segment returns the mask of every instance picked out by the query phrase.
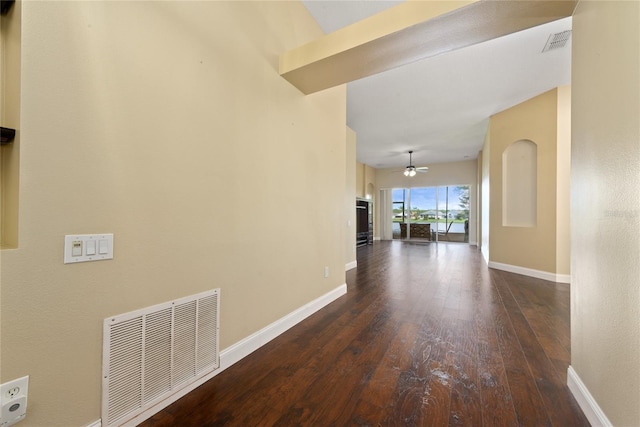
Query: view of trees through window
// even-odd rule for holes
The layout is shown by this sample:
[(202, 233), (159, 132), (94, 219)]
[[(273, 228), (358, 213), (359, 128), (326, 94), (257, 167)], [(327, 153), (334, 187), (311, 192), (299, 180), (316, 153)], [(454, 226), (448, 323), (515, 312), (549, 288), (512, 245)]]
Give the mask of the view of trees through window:
[[(440, 240), (468, 242), (469, 196), (469, 185), (403, 189), (392, 189), (393, 205), (393, 230), (394, 238), (406, 238), (407, 231), (402, 232), (400, 224), (409, 224), (402, 229), (409, 229), (408, 234), (413, 237), (417, 236), (435, 241), (436, 235)], [(414, 228), (414, 234), (410, 230), (410, 224), (431, 224), (428, 228), (430, 235), (425, 237), (425, 226)]]

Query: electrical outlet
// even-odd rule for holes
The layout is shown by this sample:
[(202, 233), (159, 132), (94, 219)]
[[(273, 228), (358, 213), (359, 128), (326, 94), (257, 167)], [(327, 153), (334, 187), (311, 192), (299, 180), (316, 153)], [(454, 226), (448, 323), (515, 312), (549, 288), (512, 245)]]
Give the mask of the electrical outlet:
[(8, 427), (13, 425), (24, 419), (26, 415), (28, 388), (29, 376), (26, 376), (0, 385), (0, 406), (1, 410), (0, 427)]
[(5, 397), (9, 399), (15, 398), (20, 392), (20, 387), (15, 387), (8, 389), (5, 394)]

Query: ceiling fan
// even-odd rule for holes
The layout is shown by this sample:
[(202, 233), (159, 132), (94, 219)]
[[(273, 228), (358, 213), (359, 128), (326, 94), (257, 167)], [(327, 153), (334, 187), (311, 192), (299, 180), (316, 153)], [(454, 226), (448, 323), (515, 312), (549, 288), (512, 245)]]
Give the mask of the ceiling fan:
[(412, 151), (408, 151), (410, 157), (410, 161), (408, 166), (405, 168), (404, 175), (410, 177), (411, 177), (415, 176), (417, 172), (421, 172), (422, 173), (428, 172), (429, 168), (425, 166), (423, 167), (415, 167), (412, 163), (412, 155), (413, 151), (411, 150)]

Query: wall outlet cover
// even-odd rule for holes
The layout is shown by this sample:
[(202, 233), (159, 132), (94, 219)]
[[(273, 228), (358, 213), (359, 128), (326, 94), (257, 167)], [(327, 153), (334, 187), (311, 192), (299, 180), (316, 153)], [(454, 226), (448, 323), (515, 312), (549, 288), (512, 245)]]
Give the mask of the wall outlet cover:
[(0, 385), (0, 398), (1, 416), (0, 427), (8, 427), (13, 425), (22, 420), (26, 415), (29, 376), (26, 376)]

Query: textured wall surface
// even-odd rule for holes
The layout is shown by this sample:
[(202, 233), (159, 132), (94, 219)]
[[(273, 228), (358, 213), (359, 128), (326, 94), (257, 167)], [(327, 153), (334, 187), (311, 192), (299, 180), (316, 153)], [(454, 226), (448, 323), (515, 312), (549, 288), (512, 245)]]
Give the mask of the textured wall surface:
[[(345, 161), (346, 91), (343, 86), (307, 97), (278, 75), (278, 55), (323, 34), (300, 2), (23, 2), (22, 7), (22, 131), (19, 248), (2, 253), (2, 381), (30, 374), (29, 414), (20, 427), (65, 427), (86, 425), (100, 418), (102, 320), (110, 316), (221, 287), (221, 349), (228, 347), (345, 282)], [(114, 260), (63, 265), (64, 234), (114, 233)], [(324, 266), (330, 267), (330, 278), (323, 278)]]
[[(492, 116), (489, 129), (490, 135), (490, 261), (552, 273), (556, 273), (556, 248), (557, 134), (557, 89), (554, 89)], [(537, 189), (536, 224), (532, 227), (510, 227), (503, 224), (503, 152), (514, 143), (521, 140), (529, 140), (537, 145)]]
[(356, 197), (356, 155), (357, 135), (353, 130), (347, 127), (346, 130), (346, 185), (345, 204), (347, 224), (346, 229), (345, 264), (356, 262), (356, 228), (357, 230), (355, 201)]
[(579, 3), (573, 19), (572, 128), (571, 271), (572, 319), (571, 365), (614, 426), (640, 426), (640, 31), (640, 2), (604, 2), (584, 1)]

